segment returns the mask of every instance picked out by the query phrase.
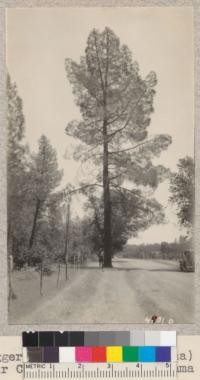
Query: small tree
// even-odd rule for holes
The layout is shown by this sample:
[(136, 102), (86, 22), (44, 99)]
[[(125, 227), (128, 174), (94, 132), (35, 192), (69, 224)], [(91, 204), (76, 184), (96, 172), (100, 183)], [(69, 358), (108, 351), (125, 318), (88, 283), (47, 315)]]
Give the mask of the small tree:
[(194, 217), (194, 203), (195, 181), (195, 172), (194, 161), (191, 157), (187, 157), (183, 158), (178, 161), (178, 172), (171, 174), (170, 187), (171, 194), (170, 199), (171, 203), (175, 204), (177, 209), (177, 215), (180, 225), (186, 227), (190, 233), (192, 229)]
[(33, 156), (32, 175), (32, 182), (34, 198), (34, 213), (33, 217), (32, 228), (29, 241), (29, 248), (32, 248), (35, 236), (37, 223), (39, 217), (45, 205), (52, 193), (59, 184), (63, 175), (62, 171), (58, 170), (58, 165), (57, 161), (56, 152), (52, 147), (46, 136), (42, 135), (39, 141), (39, 149), (37, 155)]

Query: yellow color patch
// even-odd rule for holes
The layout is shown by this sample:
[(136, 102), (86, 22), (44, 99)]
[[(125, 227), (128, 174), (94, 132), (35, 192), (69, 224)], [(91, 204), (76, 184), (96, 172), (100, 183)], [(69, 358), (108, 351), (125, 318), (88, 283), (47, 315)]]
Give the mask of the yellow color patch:
[(118, 362), (122, 362), (122, 347), (120, 346), (108, 346), (106, 349), (106, 356), (107, 362), (113, 363)]

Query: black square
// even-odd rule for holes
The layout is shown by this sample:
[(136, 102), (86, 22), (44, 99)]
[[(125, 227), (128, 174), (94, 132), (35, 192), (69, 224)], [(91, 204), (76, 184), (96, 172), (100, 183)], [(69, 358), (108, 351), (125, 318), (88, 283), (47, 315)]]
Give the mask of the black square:
[(79, 346), (84, 346), (84, 332), (76, 331), (74, 331), (69, 333), (70, 338), (69, 341), (70, 346), (74, 347)]
[(42, 331), (44, 332), (39, 332), (39, 346), (42, 347), (48, 347), (46, 346), (50, 347), (54, 346), (54, 332), (52, 331)]
[(23, 347), (34, 347), (38, 346), (38, 332), (24, 332), (23, 331), (22, 336)]
[(57, 347), (65, 347), (69, 346), (69, 333), (66, 331), (62, 333), (60, 332), (55, 332), (55, 338), (54, 345)]

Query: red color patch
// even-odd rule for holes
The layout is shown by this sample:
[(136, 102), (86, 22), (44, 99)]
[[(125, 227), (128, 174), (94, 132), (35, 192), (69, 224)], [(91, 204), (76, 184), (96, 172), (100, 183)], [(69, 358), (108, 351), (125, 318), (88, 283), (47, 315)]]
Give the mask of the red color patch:
[(92, 347), (92, 362), (106, 362), (106, 347)]

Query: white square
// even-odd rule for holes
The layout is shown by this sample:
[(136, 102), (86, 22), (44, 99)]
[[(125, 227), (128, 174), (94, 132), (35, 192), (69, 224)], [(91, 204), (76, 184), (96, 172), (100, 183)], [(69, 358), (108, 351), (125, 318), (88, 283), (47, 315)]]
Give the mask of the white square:
[(59, 347), (59, 362), (62, 363), (75, 363), (75, 347)]
[(171, 347), (171, 362), (177, 362), (177, 351), (176, 347)]
[(23, 347), (23, 363), (29, 362), (28, 361), (27, 348), (28, 347)]
[(160, 345), (163, 346), (176, 346), (176, 331), (161, 331), (160, 334)]
[(160, 331), (145, 331), (145, 346), (160, 346)]

